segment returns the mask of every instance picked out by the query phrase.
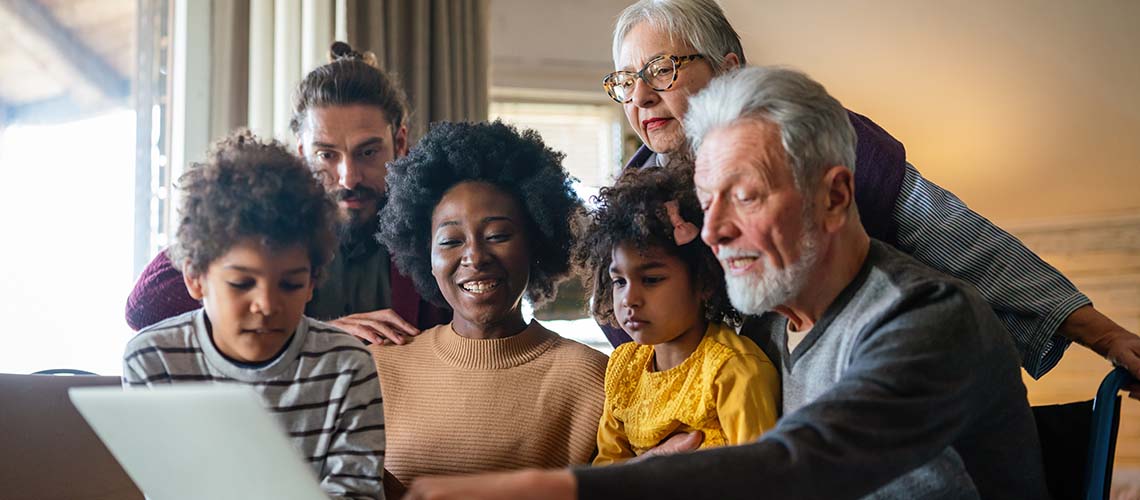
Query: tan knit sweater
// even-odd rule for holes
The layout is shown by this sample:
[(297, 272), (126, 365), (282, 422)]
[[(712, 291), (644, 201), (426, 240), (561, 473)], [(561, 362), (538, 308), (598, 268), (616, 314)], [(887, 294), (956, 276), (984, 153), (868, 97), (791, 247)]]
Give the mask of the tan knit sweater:
[(405, 345), (370, 346), (380, 377), (385, 412), (387, 449), (384, 466), (404, 484), (419, 476), (537, 467), (551, 468), (590, 463), (596, 447), (597, 430), (603, 405), (606, 356), (584, 345), (558, 336), (534, 321), (519, 335), (503, 339), (473, 340), (458, 336), (449, 324), (427, 330)]

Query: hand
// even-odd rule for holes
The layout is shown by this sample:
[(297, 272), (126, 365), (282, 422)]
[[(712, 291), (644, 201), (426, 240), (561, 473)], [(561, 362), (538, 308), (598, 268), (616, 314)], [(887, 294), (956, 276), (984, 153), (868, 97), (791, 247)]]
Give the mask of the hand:
[(686, 433), (676, 434), (671, 436), (657, 446), (630, 460), (630, 462), (637, 462), (653, 456), (663, 456), (692, 451), (697, 450), (703, 441), (703, 434), (700, 430)]
[(537, 500), (574, 500), (577, 495), (577, 487), (574, 476), (567, 470), (548, 471), (526, 470), (516, 472), (481, 474), (477, 475), (425, 477), (414, 480), (404, 500), (449, 500), (453, 499), (472, 500), (498, 499)]
[[(1128, 331), (1108, 318), (1091, 306), (1084, 306), (1073, 312), (1061, 325), (1061, 331), (1064, 335), (1104, 357), (1115, 365), (1125, 368), (1135, 378), (1140, 379), (1140, 337)], [(1140, 383), (1125, 387), (1129, 392), (1129, 398), (1140, 400)]]
[[(1116, 366), (1124, 367), (1135, 378), (1140, 380), (1140, 337), (1122, 329), (1107, 342), (1104, 356)], [(1129, 397), (1140, 401), (1140, 382), (1125, 387), (1129, 392)]]
[(391, 343), (400, 344), (406, 343), (406, 337), (415, 336), (421, 333), (418, 329), (404, 320), (393, 309), (384, 309), (376, 311), (354, 314), (330, 321), (328, 323), (370, 343), (379, 344)]

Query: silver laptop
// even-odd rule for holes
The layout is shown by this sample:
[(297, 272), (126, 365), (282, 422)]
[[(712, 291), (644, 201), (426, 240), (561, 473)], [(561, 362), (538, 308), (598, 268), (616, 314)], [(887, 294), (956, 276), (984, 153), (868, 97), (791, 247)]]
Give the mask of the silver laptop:
[(153, 500), (250, 499), (323, 500), (328, 498), (319, 486), (314, 473), (288, 441), (281, 426), (264, 408), (260, 395), (241, 385), (185, 384), (165, 388), (125, 390), (118, 388), (73, 388), (69, 390), (70, 398), (79, 412), (145, 495)]

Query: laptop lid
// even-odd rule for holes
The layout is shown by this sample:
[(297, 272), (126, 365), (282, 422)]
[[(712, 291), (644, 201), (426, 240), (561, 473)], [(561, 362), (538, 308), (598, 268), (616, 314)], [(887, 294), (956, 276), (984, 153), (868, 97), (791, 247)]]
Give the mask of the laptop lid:
[(141, 500), (143, 496), (120, 466), (74, 408), (68, 398), (67, 390), (72, 387), (91, 386), (121, 386), (120, 377), (0, 374), (0, 498), (8, 500)]
[(250, 388), (238, 385), (204, 384), (182, 384), (163, 388), (124, 390), (117, 388), (76, 388), (69, 391), (73, 403), (95, 432), (147, 497), (156, 500), (174, 500), (270, 498), (288, 500), (322, 500), (327, 498), (317, 483), (314, 473), (288, 441), (281, 426), (264, 408), (260, 396)]

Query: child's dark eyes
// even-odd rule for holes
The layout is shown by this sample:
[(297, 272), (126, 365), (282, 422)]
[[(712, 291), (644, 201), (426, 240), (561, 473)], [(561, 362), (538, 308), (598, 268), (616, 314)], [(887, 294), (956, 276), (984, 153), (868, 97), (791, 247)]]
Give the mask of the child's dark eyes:
[(227, 282), (227, 284), (233, 288), (241, 290), (247, 290), (252, 289), (255, 284), (253, 281), (242, 281), (240, 282)]
[(663, 276), (648, 276), (643, 278), (643, 283), (650, 285), (657, 284), (664, 281), (667, 278)]
[[(226, 282), (229, 286), (235, 289), (246, 291), (253, 289), (256, 285), (256, 282), (252, 281), (243, 281), (241, 282)], [(305, 284), (301, 283), (287, 282), (283, 282), (279, 285), (283, 290), (290, 291), (295, 291), (304, 288)]]
[(625, 286), (626, 282), (625, 278), (617, 277), (611, 277), (612, 285), (614, 287), (619, 288)]

